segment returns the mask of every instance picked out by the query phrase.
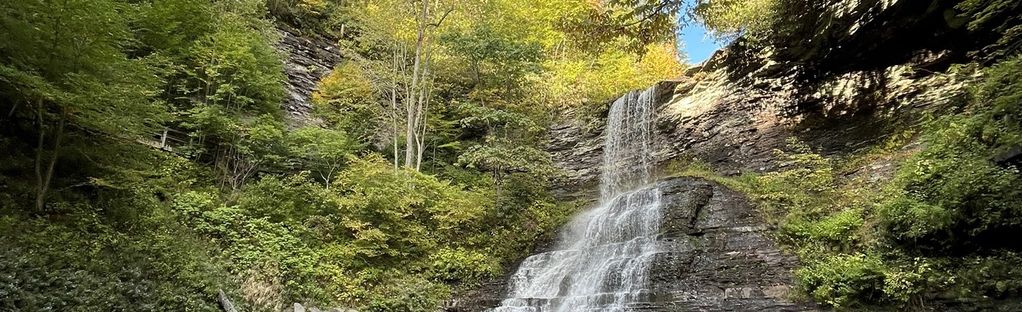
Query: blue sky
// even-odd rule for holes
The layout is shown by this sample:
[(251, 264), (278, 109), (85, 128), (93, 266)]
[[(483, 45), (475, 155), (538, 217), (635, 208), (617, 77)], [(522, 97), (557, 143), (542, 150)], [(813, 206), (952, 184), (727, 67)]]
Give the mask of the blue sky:
[(713, 52), (724, 46), (725, 42), (716, 42), (713, 37), (708, 34), (706, 29), (701, 23), (693, 22), (682, 29), (679, 39), (682, 43), (682, 49), (687, 56), (689, 64), (697, 64), (705, 60), (711, 56)]
[[(710, 57), (712, 53), (724, 46), (727, 42), (716, 42), (713, 37), (708, 34), (704, 26), (697, 21), (692, 21), (687, 25), (681, 24), (684, 26), (678, 38), (682, 45), (682, 49), (687, 56), (689, 64), (697, 64), (702, 62)], [(695, 6), (697, 0), (685, 0), (685, 4), (682, 7), (682, 11)]]

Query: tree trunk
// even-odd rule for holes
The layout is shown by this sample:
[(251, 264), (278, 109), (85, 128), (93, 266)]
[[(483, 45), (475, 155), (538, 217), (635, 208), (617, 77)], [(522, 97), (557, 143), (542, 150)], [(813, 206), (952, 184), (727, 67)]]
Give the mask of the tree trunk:
[[(418, 106), (420, 110), (420, 121), (421, 125), (419, 134), (417, 137), (417, 147), (416, 170), (421, 172), (421, 165), (425, 148), (426, 129), (428, 125), (426, 117), (428, 116), (429, 100), (432, 88), (432, 82), (429, 86), (424, 86), (420, 92), (419, 102)], [(428, 53), (427, 58), (426, 65), (424, 69), (424, 76), (428, 75), (429, 66), (432, 65)]]
[(423, 47), (425, 40), (428, 16), (428, 0), (423, 0), (421, 10), (418, 18), (416, 47), (415, 50), (412, 75), (412, 79), (410, 87), (411, 92), (406, 97), (406, 141), (405, 166), (410, 168), (413, 167), (418, 147), (416, 144), (417, 126), (417, 122), (419, 118), (419, 111), (414, 94), (418, 92), (421, 72)]
[[(46, 198), (55, 170), (55, 166), (59, 157), (59, 153), (61, 145), (66, 117), (63, 113), (58, 123), (58, 128), (54, 134), (55, 136), (52, 154), (48, 164), (45, 176), (38, 176), (42, 150), (42, 140), (40, 140), (40, 148), (37, 152), (37, 162), (36, 166), (37, 172), (37, 178), (40, 182), (36, 198), (36, 207), (37, 211), (42, 211), (45, 206)], [(42, 134), (39, 138), (42, 139)]]
[(398, 141), (399, 133), (397, 123), (397, 83), (399, 67), (399, 60), (396, 48), (393, 52), (393, 65), (394, 67), (392, 79), (391, 94), (391, 120), (393, 139), (393, 153), (394, 169), (397, 170), (399, 166), (399, 158)]
[(37, 211), (42, 211), (43, 203), (39, 201), (42, 198), (43, 188), (42, 161), (45, 138), (45, 131), (43, 115), (43, 100), (41, 98), (37, 100), (36, 114), (37, 112), (38, 138), (34, 168), (36, 179), (36, 207)]
[(412, 167), (414, 164), (414, 158), (416, 146), (415, 136), (416, 134), (414, 122), (415, 116), (414, 109), (415, 109), (413, 105), (409, 105), (406, 109), (407, 113), (405, 126), (406, 134), (405, 142), (406, 146), (405, 151), (405, 159), (404, 163), (405, 167)]
[(425, 139), (425, 133), (427, 125), (426, 121), (426, 117), (428, 110), (428, 101), (430, 86), (426, 84), (425, 78), (426, 80), (428, 78), (429, 68), (431, 64), (431, 58), (432, 48), (427, 53), (425, 63), (422, 71), (423, 81), (421, 84), (416, 107), (419, 115), (416, 121), (416, 160), (415, 167), (417, 171), (421, 171), (421, 165), (423, 154), (425, 147), (424, 143)]

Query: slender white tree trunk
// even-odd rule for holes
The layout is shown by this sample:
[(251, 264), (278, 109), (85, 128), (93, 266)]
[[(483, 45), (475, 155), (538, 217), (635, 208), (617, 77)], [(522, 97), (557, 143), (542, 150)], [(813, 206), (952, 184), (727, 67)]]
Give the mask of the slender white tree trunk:
[(398, 146), (399, 132), (397, 122), (397, 112), (398, 108), (397, 101), (397, 89), (399, 69), (399, 58), (397, 48), (393, 52), (393, 75), (391, 78), (391, 121), (393, 140), (393, 156), (394, 168), (396, 171), (399, 167), (399, 150)]
[(411, 81), (410, 87), (411, 91), (406, 97), (406, 139), (405, 166), (411, 168), (413, 167), (418, 148), (417, 143), (417, 125), (419, 118), (421, 107), (417, 106), (415, 94), (419, 92), (421, 76), (424, 46), (429, 15), (429, 0), (423, 0), (421, 10), (417, 19), (417, 36)]

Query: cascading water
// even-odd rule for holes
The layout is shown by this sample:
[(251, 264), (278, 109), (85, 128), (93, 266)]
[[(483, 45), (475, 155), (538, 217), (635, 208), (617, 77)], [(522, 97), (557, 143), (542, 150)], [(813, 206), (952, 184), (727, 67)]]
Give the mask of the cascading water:
[(652, 150), (653, 104), (656, 92), (655, 87), (642, 92), (632, 92), (614, 102), (609, 112), (605, 136), (604, 157), (601, 178), (601, 198), (597, 207), (574, 218), (561, 237), (556, 250), (531, 256), (524, 261), (512, 278), (512, 288), (510, 294), (494, 312), (525, 312), (627, 311), (636, 303), (641, 302), (647, 286), (649, 266), (657, 250), (656, 238), (661, 224), (660, 191), (652, 182)]

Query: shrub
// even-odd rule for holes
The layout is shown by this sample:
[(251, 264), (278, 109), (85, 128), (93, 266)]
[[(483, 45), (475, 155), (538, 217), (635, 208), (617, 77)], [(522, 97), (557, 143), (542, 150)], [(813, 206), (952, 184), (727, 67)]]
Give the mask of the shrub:
[(49, 310), (72, 311), (97, 311), (116, 310), (149, 311), (185, 310), (192, 311), (219, 311), (215, 298), (216, 291), (222, 288), (232, 293), (235, 284), (228, 276), (223, 265), (199, 239), (172, 221), (166, 220), (148, 223), (155, 228), (137, 229), (130, 232), (116, 230), (91, 211), (94, 207), (79, 205), (67, 208), (76, 211), (74, 223), (64, 224), (41, 219), (5, 216), (0, 219), (0, 271), (7, 272), (0, 277), (0, 311), (36, 311)]
[(806, 265), (795, 272), (801, 286), (810, 291), (813, 298), (823, 303), (838, 307), (845, 307), (863, 301), (879, 301), (883, 299), (881, 290), (884, 286), (884, 265), (879, 259), (862, 254), (855, 254), (851, 255), (834, 255)]
[(398, 276), (387, 278), (387, 283), (377, 287), (372, 291), (376, 294), (369, 301), (366, 307), (366, 311), (381, 312), (421, 312), (436, 311), (444, 299), (449, 296), (450, 290), (446, 285), (434, 283), (422, 278), (413, 276)]
[(481, 252), (477, 251), (467, 250), (463, 248), (443, 248), (431, 254), (429, 258), (433, 269), (433, 276), (441, 281), (454, 282), (466, 280), (470, 281), (485, 278), (494, 277), (500, 270), (499, 264), (492, 258)]
[(1018, 73), (1022, 65), (1022, 60), (1016, 59), (988, 69), (988, 78), (974, 90), (974, 105), (965, 113), (940, 119), (930, 125), (930, 129), (924, 136), (927, 147), (904, 164), (899, 170), (894, 184), (895, 194), (881, 205), (880, 211), (891, 234), (904, 247), (937, 254), (951, 253), (958, 254), (984, 249), (1008, 247), (1017, 248), (1022, 246), (1016, 242), (1003, 240), (1002, 236), (1022, 233), (1022, 188), (1022, 180), (1017, 167), (998, 164), (993, 160), (1005, 150), (1019, 146), (1022, 129), (1022, 104), (1022, 76)]
[[(1022, 234), (1022, 182), (1017, 163), (1002, 156), (1020, 146), (1022, 133), (1022, 59), (1016, 58), (986, 69), (987, 77), (974, 88), (969, 105), (959, 108), (961, 113), (928, 122), (922, 132), (923, 149), (903, 160), (892, 181), (865, 182), (835, 169), (853, 172), (879, 156), (895, 159), (904, 153), (887, 144), (850, 158), (841, 167), (796, 142), (792, 144), (793, 153), (779, 153), (784, 168), (777, 172), (726, 180), (749, 194), (759, 202), (769, 220), (778, 224), (781, 241), (792, 247), (805, 264), (795, 272), (802, 290), (820, 302), (840, 308), (856, 307), (880, 304), (921, 305), (928, 298), (967, 300), (1012, 297), (1022, 292), (1019, 250), (1022, 243), (1007, 238)], [(912, 135), (900, 134), (891, 139), (903, 146)]]

